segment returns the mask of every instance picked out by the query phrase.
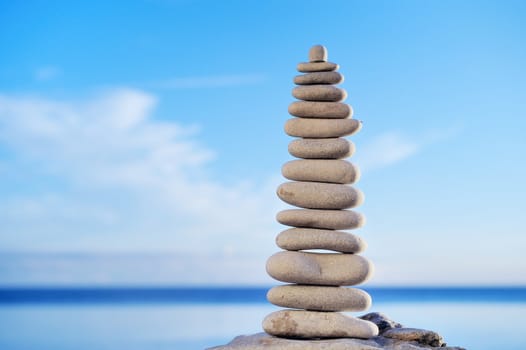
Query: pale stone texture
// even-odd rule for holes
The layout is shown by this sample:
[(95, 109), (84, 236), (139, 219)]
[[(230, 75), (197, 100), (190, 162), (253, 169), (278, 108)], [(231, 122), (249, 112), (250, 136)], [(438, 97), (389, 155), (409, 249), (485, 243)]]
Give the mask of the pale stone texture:
[(371, 304), (371, 298), (369, 294), (362, 290), (354, 288), (335, 287), (325, 286), (289, 285), (283, 285), (274, 287), (268, 291), (267, 296), (268, 301), (275, 305), (288, 308), (321, 311), (362, 311), (368, 309)]
[(344, 253), (359, 253), (365, 250), (367, 246), (366, 242), (358, 236), (345, 232), (340, 231), (306, 228), (290, 228), (280, 233), (276, 238), (276, 244), (283, 249), (292, 251), (303, 250), (322, 249), (336, 251)]
[(362, 256), (353, 254), (331, 253), (313, 253), (298, 251), (284, 251), (273, 254), (267, 261), (266, 268), (268, 274), (275, 279), (283, 282), (292, 283), (314, 285), (339, 286), (347, 286), (359, 284), (364, 282), (372, 275), (374, 268), (371, 262)]
[[(221, 350), (425, 350), (467, 350), (460, 347), (453, 347), (447, 346), (443, 341), (441, 336), (434, 332), (425, 330), (403, 328), (403, 326), (396, 322), (379, 313), (371, 313), (358, 318), (372, 321), (378, 327), (380, 334), (367, 340), (352, 338), (322, 339), (310, 340), (300, 339), (286, 339), (277, 337), (264, 333), (258, 333), (253, 335), (237, 337), (227, 345), (208, 349)], [(419, 334), (420, 336), (413, 336), (410, 334)], [(390, 331), (390, 337), (383, 336), (387, 334), (388, 336)], [(415, 340), (405, 340), (410, 338)], [(404, 338), (403, 340), (395, 337)]]
[(408, 328), (394, 328), (384, 332), (383, 335), (384, 337), (389, 338), (400, 340), (409, 341), (416, 341), (420, 343), (428, 344), (434, 347), (439, 347), (445, 344), (442, 337), (438, 333), (431, 331), (422, 329)]
[(339, 69), (339, 65), (334, 63), (328, 62), (311, 62), (307, 63), (303, 62), (304, 63), (299, 63), (297, 66), (297, 70), (300, 72), (308, 73), (312, 72), (331, 71), (335, 71)]
[(281, 310), (272, 313), (263, 320), (263, 328), (267, 333), (277, 336), (309, 339), (314, 338), (332, 338), (343, 337), (364, 338), (366, 339), (377, 335), (378, 331), (377, 327), (374, 323), (348, 316), (335, 312), (323, 312), (296, 310)]
[(302, 181), (310, 181), (334, 183), (349, 184), (358, 181), (360, 174), (358, 167), (344, 160), (307, 159), (288, 161), (282, 167), (282, 175), (289, 180)]
[(280, 185), (277, 189), (277, 194), (280, 199), (287, 203), (301, 208), (318, 209), (345, 209), (355, 207), (362, 204), (364, 197), (361, 191), (348, 185), (340, 184), (335, 184), (316, 182), (287, 182)]
[(344, 81), (344, 77), (341, 73), (337, 72), (312, 72), (314, 73), (309, 73), (301, 75), (294, 76), (293, 82), (298, 85), (306, 85), (329, 84), (339, 84)]
[(293, 89), (292, 92), (293, 97), (301, 100), (310, 101), (321, 101), (336, 102), (340, 102), (346, 99), (348, 93), (344, 90), (330, 85), (308, 85), (304, 86), (299, 86)]
[(432, 347), (414, 341), (410, 342), (377, 336), (370, 339), (343, 338), (307, 340), (301, 339), (288, 339), (276, 337), (265, 333), (258, 333), (252, 335), (236, 337), (227, 345), (210, 348), (207, 350), (467, 350), (460, 347), (451, 347), (447, 346), (441, 347)]
[(324, 46), (320, 45), (315, 45), (310, 49), (309, 54), (309, 61), (312, 62), (326, 62), (328, 58), (328, 54), (327, 50)]
[(343, 119), (325, 119), (303, 118), (291, 118), (285, 124), (284, 129), (287, 134), (294, 137), (313, 138), (333, 138), (346, 136), (354, 134), (360, 130), (362, 125), (361, 121), (354, 119), (347, 118)]
[(347, 104), (338, 102), (323, 102), (301, 101), (291, 102), (288, 108), (289, 115), (290, 114), (297, 117), (310, 118), (322, 118), (339, 119), (351, 117), (353, 112), (351, 107)]
[(380, 333), (382, 333), (386, 331), (387, 330), (395, 328), (402, 328), (403, 326), (399, 323), (394, 321), (389, 318), (384, 314), (379, 312), (374, 312), (361, 316), (359, 318), (370, 321), (374, 323), (378, 326)]
[(353, 143), (343, 138), (325, 138), (323, 139), (297, 139), (290, 142), (288, 148), (289, 153), (295, 157), (307, 159), (339, 159), (349, 157), (354, 153), (355, 148)]
[(363, 214), (349, 210), (330, 210), (308, 209), (288, 209), (279, 212), (276, 216), (278, 222), (284, 225), (305, 228), (315, 228), (337, 230), (353, 229), (361, 227), (365, 224), (365, 217)]

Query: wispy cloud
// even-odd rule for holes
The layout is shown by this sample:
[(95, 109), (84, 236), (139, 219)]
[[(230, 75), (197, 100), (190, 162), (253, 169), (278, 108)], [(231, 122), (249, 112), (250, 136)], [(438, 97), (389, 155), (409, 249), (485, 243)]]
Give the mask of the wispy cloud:
[(362, 147), (359, 154), (357, 154), (357, 162), (363, 171), (367, 171), (391, 165), (401, 161), (415, 154), (420, 150), (421, 146), (415, 142), (410, 140), (395, 132), (389, 132), (376, 137)]
[(410, 137), (396, 131), (390, 131), (376, 136), (362, 146), (356, 156), (356, 163), (360, 165), (360, 169), (365, 172), (393, 165), (403, 161), (421, 152), (426, 146), (443, 141), (457, 134), (461, 129), (458, 125), (453, 127), (441, 130), (433, 130), (427, 131), (415, 137)]
[(90, 100), (77, 102), (6, 96), (0, 96), (0, 144), (12, 150), (17, 160), (4, 160), (4, 166), (14, 179), (8, 194), (0, 197), (0, 244), (4, 250), (68, 251), (169, 251), (179, 254), (198, 251), (204, 254), (220, 251), (234, 254), (252, 252), (253, 258), (262, 259), (276, 249), (268, 234), (279, 231), (273, 217), (281, 205), (274, 195), (277, 179), (261, 180), (258, 186), (247, 182), (225, 185), (217, 181), (205, 170), (207, 163), (214, 159), (214, 152), (201, 144), (196, 134), (197, 126), (183, 126), (178, 123), (154, 120), (151, 115), (157, 104), (156, 97), (138, 90), (121, 89), (106, 92)]
[(266, 80), (266, 76), (262, 74), (234, 74), (230, 75), (200, 76), (174, 78), (156, 82), (151, 85), (161, 88), (172, 89), (181, 89), (204, 88), (215, 88), (230, 87), (251, 85), (260, 84)]
[(35, 72), (35, 79), (39, 81), (48, 81), (53, 79), (57, 77), (61, 74), (61, 70), (57, 67), (53, 66), (45, 66), (38, 68)]

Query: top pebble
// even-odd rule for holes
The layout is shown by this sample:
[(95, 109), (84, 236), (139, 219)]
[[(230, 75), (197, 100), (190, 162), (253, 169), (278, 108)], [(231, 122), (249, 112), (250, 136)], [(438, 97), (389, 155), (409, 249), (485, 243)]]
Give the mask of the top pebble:
[(309, 54), (309, 61), (312, 62), (327, 62), (328, 58), (328, 54), (327, 50), (324, 46), (320, 45), (315, 45), (310, 49)]

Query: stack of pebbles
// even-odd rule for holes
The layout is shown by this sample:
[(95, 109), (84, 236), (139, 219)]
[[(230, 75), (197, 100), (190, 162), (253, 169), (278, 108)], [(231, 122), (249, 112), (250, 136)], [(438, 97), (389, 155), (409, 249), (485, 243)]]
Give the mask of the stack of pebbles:
[[(284, 250), (275, 254), (268, 259), (267, 272), (275, 279), (289, 284), (273, 287), (266, 296), (271, 303), (286, 308), (272, 313), (263, 320), (263, 329), (271, 335), (289, 338), (369, 338), (378, 335), (377, 326), (373, 323), (343, 314), (342, 311), (362, 311), (370, 307), (371, 298), (364, 290), (344, 287), (359, 284), (367, 280), (373, 272), (373, 266), (368, 260), (357, 254), (365, 250), (366, 244), (360, 237), (340, 230), (360, 228), (365, 222), (364, 215), (347, 209), (361, 205), (364, 194), (349, 185), (358, 180), (359, 172), (356, 166), (342, 159), (353, 155), (354, 145), (342, 137), (354, 134), (361, 128), (361, 123), (352, 118), (352, 110), (350, 106), (341, 102), (347, 97), (346, 91), (333, 85), (343, 82), (343, 77), (338, 71), (338, 64), (327, 62), (327, 51), (325, 47), (318, 45), (311, 48), (308, 63), (300, 63), (297, 68), (304, 74), (294, 77), (294, 83), (298, 85), (291, 94), (299, 100), (289, 105), (289, 113), (295, 117), (286, 122), (285, 130), (288, 135), (299, 138), (289, 143), (289, 153), (299, 159), (288, 162), (282, 168), (283, 176), (291, 181), (278, 186), (277, 194), (284, 202), (300, 208), (281, 211), (277, 216), (278, 223), (293, 227), (282, 232), (276, 238), (277, 245)], [(318, 252), (325, 249), (331, 252)]]

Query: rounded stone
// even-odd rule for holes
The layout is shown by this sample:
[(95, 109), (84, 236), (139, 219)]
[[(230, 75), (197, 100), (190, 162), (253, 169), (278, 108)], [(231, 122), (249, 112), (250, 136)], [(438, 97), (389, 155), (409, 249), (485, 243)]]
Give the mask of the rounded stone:
[(282, 175), (289, 180), (300, 181), (308, 181), (349, 184), (358, 181), (360, 174), (359, 168), (348, 161), (342, 160), (314, 159), (300, 159), (287, 162), (282, 167)]
[(340, 102), (346, 99), (348, 93), (343, 89), (338, 88), (330, 85), (307, 85), (305, 86), (299, 86), (293, 89), (292, 92), (293, 97), (301, 100), (310, 101), (321, 101)]
[(367, 246), (366, 242), (358, 236), (346, 232), (330, 230), (307, 228), (291, 228), (281, 232), (276, 238), (276, 243), (281, 249), (292, 251), (316, 249), (322, 249), (336, 251), (344, 253), (359, 253), (364, 251)]
[(302, 62), (297, 65), (297, 69), (299, 72), (303, 72), (307, 73), (311, 72), (330, 71), (335, 71), (339, 69), (339, 65), (334, 63), (328, 62), (307, 62), (309, 63)]
[(365, 217), (363, 214), (349, 210), (330, 210), (308, 209), (287, 209), (277, 213), (276, 218), (279, 223), (289, 226), (305, 228), (316, 228), (334, 230), (338, 230), (353, 229), (361, 227), (365, 224)]
[(271, 303), (278, 306), (295, 309), (302, 309), (316, 311), (363, 311), (368, 309), (371, 305), (371, 298), (369, 294), (361, 289), (340, 287), (326, 286), (290, 285), (275, 286), (267, 292), (267, 300)]
[(320, 45), (316, 45), (312, 47), (311, 48), (309, 52), (309, 61), (312, 62), (326, 62), (328, 58), (328, 52), (326, 48), (324, 46)]
[(297, 117), (308, 118), (322, 118), (337, 119), (348, 118), (352, 116), (352, 108), (348, 104), (336, 102), (323, 102), (301, 101), (297, 101), (290, 104), (288, 108), (289, 115), (290, 114)]
[(298, 85), (305, 85), (326, 84), (338, 84), (344, 82), (344, 77), (341, 73), (337, 72), (312, 72), (314, 73), (309, 73), (301, 75), (295, 76), (293, 82)]
[(425, 344), (430, 346), (434, 348), (438, 348), (445, 347), (445, 342), (441, 335), (433, 331), (423, 329), (409, 328), (393, 328), (386, 331), (382, 334), (383, 337), (388, 338), (400, 340), (410, 342), (415, 342), (419, 344)]
[(303, 118), (290, 118), (285, 124), (284, 129), (287, 134), (294, 137), (311, 138), (333, 138), (346, 136), (354, 134), (360, 130), (362, 125), (361, 121), (354, 119), (347, 118), (343, 119), (325, 119)]
[(336, 312), (327, 312), (296, 310), (281, 310), (272, 313), (265, 317), (262, 324), (263, 328), (267, 333), (278, 337), (299, 338), (307, 339), (316, 338), (357, 338), (368, 339), (378, 335), (378, 328), (374, 323), (349, 316)]
[(311, 285), (340, 286), (348, 286), (363, 283), (371, 277), (374, 269), (373, 265), (365, 258), (359, 255), (338, 253), (315, 253), (299, 251), (281, 251), (273, 255), (267, 260), (266, 269), (267, 273), (273, 278), (282, 282)]
[(317, 182), (287, 182), (280, 185), (277, 189), (277, 194), (280, 199), (287, 203), (298, 207), (312, 209), (345, 209), (360, 206), (363, 202), (364, 196), (361, 191), (348, 185)]
[(340, 138), (328, 138), (326, 139), (297, 139), (290, 142), (288, 148), (289, 153), (294, 157), (308, 159), (339, 159), (351, 156), (355, 150), (354, 144), (346, 139)]

